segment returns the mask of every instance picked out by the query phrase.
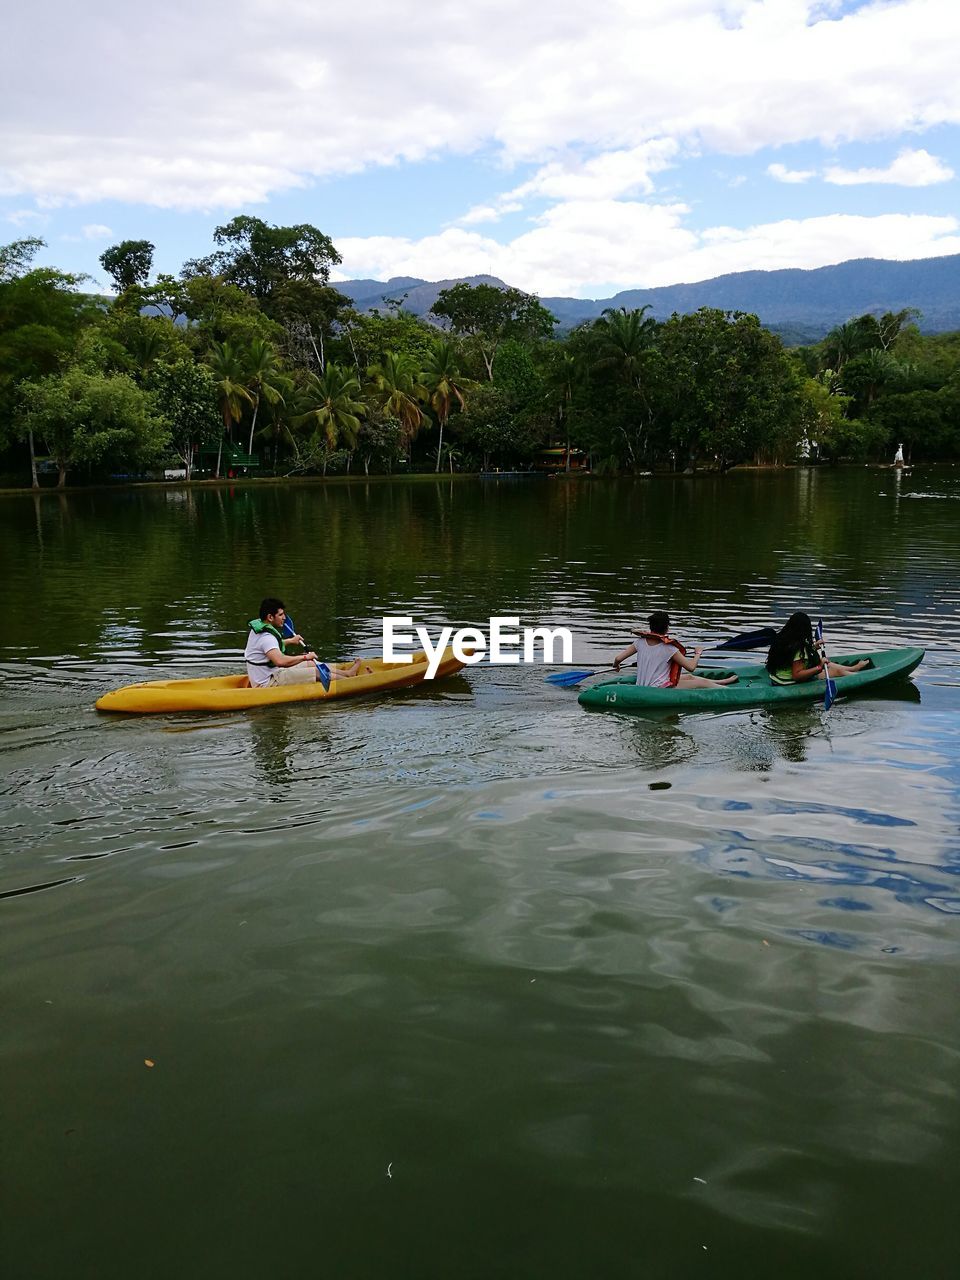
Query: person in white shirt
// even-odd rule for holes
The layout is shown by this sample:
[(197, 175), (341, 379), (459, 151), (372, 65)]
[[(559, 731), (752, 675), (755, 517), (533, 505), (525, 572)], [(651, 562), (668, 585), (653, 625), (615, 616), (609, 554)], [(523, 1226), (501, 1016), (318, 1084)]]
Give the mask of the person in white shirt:
[[(305, 642), (298, 633), (287, 637), (283, 634), (286, 615), (284, 603), (277, 598), (269, 597), (261, 601), (259, 617), (250, 621), (244, 657), (251, 687), (260, 687), (314, 682), (319, 678), (317, 654), (311, 651), (296, 656), (286, 653), (287, 644), (304, 646)], [(348, 668), (328, 663), (331, 678), (356, 677), (361, 665), (359, 659)]]
[(629, 657), (637, 654), (637, 671), (636, 684), (651, 687), (676, 687), (686, 688), (719, 686), (738, 682), (736, 674), (718, 680), (694, 675), (703, 647), (696, 648), (692, 658), (687, 657), (683, 644), (669, 636), (669, 616), (661, 610), (649, 615), (648, 630), (639, 630), (633, 633), (639, 637), (613, 659), (613, 669), (619, 672), (620, 665)]

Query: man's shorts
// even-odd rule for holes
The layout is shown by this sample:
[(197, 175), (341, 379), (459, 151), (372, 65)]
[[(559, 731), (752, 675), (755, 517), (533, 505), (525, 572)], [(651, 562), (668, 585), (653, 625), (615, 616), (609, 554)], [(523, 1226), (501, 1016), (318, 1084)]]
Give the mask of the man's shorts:
[(305, 684), (316, 682), (318, 676), (316, 664), (312, 660), (289, 667), (281, 667), (275, 668), (271, 671), (269, 684), (271, 686)]

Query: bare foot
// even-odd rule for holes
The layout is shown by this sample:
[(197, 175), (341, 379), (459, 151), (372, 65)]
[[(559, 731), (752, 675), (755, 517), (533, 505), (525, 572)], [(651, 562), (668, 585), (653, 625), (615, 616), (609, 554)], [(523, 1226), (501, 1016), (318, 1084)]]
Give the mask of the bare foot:
[(719, 679), (715, 682), (722, 685), (730, 685), (738, 682), (739, 678), (735, 673), (725, 678)]
[(361, 664), (361, 660), (357, 659), (349, 666), (345, 666), (339, 665), (331, 667), (331, 674), (334, 679), (343, 678), (350, 678), (356, 676), (359, 672)]
[(868, 668), (871, 664), (869, 659), (863, 659), (852, 665), (850, 669), (854, 673)]

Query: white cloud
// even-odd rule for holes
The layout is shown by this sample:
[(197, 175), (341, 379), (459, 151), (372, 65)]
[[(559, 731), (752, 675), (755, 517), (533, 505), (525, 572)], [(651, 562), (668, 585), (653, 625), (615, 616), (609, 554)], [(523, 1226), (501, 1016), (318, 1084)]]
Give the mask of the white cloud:
[(481, 223), (499, 221), (503, 215), (521, 210), (523, 206), (518, 202), (502, 199), (496, 206), (488, 205), (474, 206), (465, 214), (457, 220), (462, 225), (473, 225)]
[(960, 14), (956, 0), (872, 0), (851, 12), (812, 0), (621, 0), (585, 7), (580, 0), (473, 0), (468, 23), (454, 0), (436, 0), (426, 13), (415, 0), (369, 0), (362, 10), (335, 0), (320, 6), (301, 0), (234, 0), (228, 23), (215, 0), (171, 0), (159, 9), (132, 8), (123, 0), (101, 0), (92, 8), (67, 0), (39, 0), (5, 15), (6, 44), (31, 51), (4, 67), (4, 133), (0, 145), (0, 195), (31, 195), (47, 203), (111, 199), (186, 209), (236, 209), (327, 176), (446, 154), (492, 153), (507, 166), (519, 162), (540, 166), (523, 198), (602, 199), (649, 192), (650, 148), (699, 148), (738, 156), (786, 143), (880, 139), (960, 121), (960, 78), (954, 73)]
[(477, 206), (457, 221), (463, 225), (498, 221), (503, 214), (520, 210), (529, 200), (608, 200), (638, 192), (649, 194), (654, 191), (653, 174), (669, 167), (678, 151), (678, 145), (673, 139), (656, 139), (634, 148), (611, 151), (585, 160), (569, 156), (544, 165), (528, 180), (503, 194), (495, 205)]
[(823, 176), (827, 182), (837, 185), (890, 184), (911, 187), (921, 187), (949, 181), (954, 177), (954, 172), (939, 159), (922, 149), (916, 150), (906, 149), (901, 151), (893, 162), (886, 169), (866, 168), (850, 170), (837, 166), (829, 167)]
[(767, 174), (780, 182), (790, 184), (802, 184), (816, 176), (816, 170), (791, 170), (779, 163), (773, 163), (767, 166)]
[(746, 228), (714, 227), (697, 234), (684, 225), (687, 206), (611, 201), (580, 201), (557, 205), (541, 218), (536, 228), (503, 244), (473, 231), (455, 228), (417, 240), (389, 236), (338, 240), (345, 276), (380, 278), (401, 273), (434, 280), (473, 274), (493, 274), (508, 283), (542, 295), (595, 296), (598, 284), (619, 289), (696, 281), (746, 269), (814, 268), (856, 257), (913, 259), (960, 252), (960, 220), (951, 216), (888, 214), (873, 216), (832, 215), (762, 224)]
[(636, 267), (638, 256), (651, 260), (695, 246), (695, 237), (679, 225), (687, 206), (665, 206), (636, 203), (588, 201), (557, 205), (541, 218), (538, 226), (504, 245), (476, 232), (455, 228), (418, 240), (382, 237), (337, 240), (347, 274), (367, 275), (408, 274), (433, 280), (473, 274), (493, 274), (512, 285), (543, 294), (575, 293), (591, 281), (621, 279)]
[(544, 166), (528, 181), (510, 191), (504, 199), (523, 200), (533, 197), (564, 200), (610, 199), (637, 192), (652, 193), (654, 189), (653, 174), (669, 167), (679, 148), (674, 139), (655, 139), (632, 148), (610, 151), (582, 162), (565, 160), (554, 161)]
[(49, 215), (39, 210), (33, 209), (16, 209), (5, 214), (5, 220), (18, 228), (42, 227), (48, 224), (50, 220)]
[(66, 233), (59, 237), (61, 241), (72, 243), (80, 243), (92, 241), (102, 241), (113, 236), (113, 232), (110, 227), (100, 224), (89, 224), (82, 227), (80, 234)]
[[(701, 275), (674, 275), (673, 279), (699, 279), (746, 269), (814, 268), (860, 257), (903, 260), (960, 253), (960, 221), (957, 217), (910, 214), (848, 215), (833, 214), (803, 219), (791, 219), (745, 228), (715, 227), (703, 233), (701, 247), (685, 264)], [(669, 270), (666, 277), (656, 282), (669, 283)]]

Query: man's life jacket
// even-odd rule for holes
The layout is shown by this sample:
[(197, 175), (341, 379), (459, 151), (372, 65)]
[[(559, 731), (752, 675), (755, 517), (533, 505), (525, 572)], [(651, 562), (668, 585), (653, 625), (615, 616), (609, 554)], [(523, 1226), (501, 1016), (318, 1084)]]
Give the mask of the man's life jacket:
[[(258, 618), (249, 621), (247, 628), (257, 634), (270, 633), (278, 640), (281, 654), (286, 654), (284, 637), (275, 627)], [(266, 660), (262, 661), (248, 658), (246, 660), (250, 665), (271, 666), (270, 662)]]
[[(657, 633), (646, 631), (637, 631), (633, 633), (642, 640), (650, 639), (675, 647), (682, 656), (686, 656), (686, 649), (678, 640)], [(682, 669), (678, 663), (671, 662), (669, 687), (675, 687), (678, 683)]]

